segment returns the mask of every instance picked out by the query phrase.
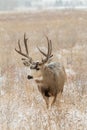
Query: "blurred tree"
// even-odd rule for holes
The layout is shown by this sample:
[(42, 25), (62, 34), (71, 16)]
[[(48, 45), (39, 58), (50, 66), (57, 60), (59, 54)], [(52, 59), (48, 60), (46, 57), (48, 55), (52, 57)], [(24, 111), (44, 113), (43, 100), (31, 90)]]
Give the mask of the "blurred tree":
[(4, 1), (0, 1), (0, 10), (13, 10), (17, 5), (17, 0), (2, 0)]

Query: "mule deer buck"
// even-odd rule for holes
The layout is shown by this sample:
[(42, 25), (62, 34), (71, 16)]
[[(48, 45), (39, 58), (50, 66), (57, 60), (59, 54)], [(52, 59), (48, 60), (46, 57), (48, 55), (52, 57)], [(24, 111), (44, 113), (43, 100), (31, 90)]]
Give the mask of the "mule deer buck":
[[(51, 39), (50, 41), (46, 35), (46, 37), (48, 45), (48, 49), (47, 54), (43, 52), (43, 51), (39, 49), (41, 48), (38, 48), (41, 54), (43, 54), (45, 58), (44, 59), (43, 58), (41, 62), (37, 62), (33, 61), (33, 60), (29, 55), (28, 47), (27, 45), (27, 41), (28, 39), (26, 38), (26, 34), (24, 34), (24, 44), (26, 52), (27, 53), (23, 53), (21, 49), (20, 40), (18, 42), (19, 50), (15, 49), (17, 53), (18, 53), (24, 57), (23, 59), (22, 57), (23, 63), (25, 66), (29, 66), (31, 68), (29, 69), (34, 69), (40, 71), (42, 76), (34, 79), (36, 81), (38, 88), (42, 95), (47, 105), (48, 108), (49, 106), (49, 98), (52, 97), (53, 97), (50, 105), (52, 105), (55, 101), (58, 93), (63, 92), (64, 85), (66, 77), (65, 69), (64, 68), (62, 64), (58, 62), (50, 62), (50, 60), (53, 56), (52, 51), (52, 44)], [(33, 77), (33, 76), (28, 75), (28, 79), (34, 78)]]

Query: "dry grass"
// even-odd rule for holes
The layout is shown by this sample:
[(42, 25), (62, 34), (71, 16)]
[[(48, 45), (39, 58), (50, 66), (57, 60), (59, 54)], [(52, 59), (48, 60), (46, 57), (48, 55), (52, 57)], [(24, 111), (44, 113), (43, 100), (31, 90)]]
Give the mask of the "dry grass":
[[(0, 14), (0, 130), (54, 130), (86, 130), (87, 126), (87, 42), (87, 12), (83, 11), (52, 11), (50, 12), (33, 13), (5, 14)], [(53, 61), (58, 61), (63, 62), (66, 69), (67, 75), (67, 81), (65, 85), (62, 99), (61, 101), (59, 97), (53, 107), (47, 110), (45, 102), (42, 97), (37, 88), (36, 84), (33, 80), (29, 81), (26, 77), (30, 72), (29, 68), (23, 67), (20, 56), (14, 51), (14, 48), (17, 47), (17, 38), (23, 40), (23, 35), (25, 31), (29, 39), (29, 45), (30, 55), (35, 59), (41, 58), (36, 47), (37, 45), (45, 48), (46, 44), (46, 40), (44, 34), (48, 35), (49, 38), (52, 39), (53, 45), (53, 51), (54, 57)]]

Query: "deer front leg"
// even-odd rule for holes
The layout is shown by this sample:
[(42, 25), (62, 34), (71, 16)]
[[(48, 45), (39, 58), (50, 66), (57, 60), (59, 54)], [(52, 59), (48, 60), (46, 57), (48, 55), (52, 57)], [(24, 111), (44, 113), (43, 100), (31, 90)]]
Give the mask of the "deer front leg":
[[(36, 84), (37, 82), (38, 89), (42, 95), (44, 100), (45, 100), (47, 107), (48, 109), (49, 105), (52, 106), (53, 103), (55, 102), (56, 96), (53, 96), (52, 92), (50, 91), (50, 87), (49, 87), (45, 84), (44, 83), (43, 78), (41, 77), (39, 78), (35, 78)], [(50, 103), (51, 104), (49, 104), (49, 103)]]
[(47, 107), (48, 109), (49, 105), (49, 97), (47, 93), (48, 93), (47, 87), (46, 89), (44, 85), (43, 87), (43, 84), (39, 84), (38, 87), (38, 89), (42, 95), (44, 100), (45, 100)]
[(57, 97), (57, 90), (55, 88), (55, 91), (51, 90), (49, 92), (50, 96), (51, 94), (49, 104), (51, 106), (54, 104)]
[(46, 103), (46, 104), (48, 108), (48, 97), (45, 96), (45, 92), (43, 88), (44, 88), (43, 82), (43, 78), (41, 77), (37, 78), (34, 79), (37, 84), (39, 92), (41, 93)]

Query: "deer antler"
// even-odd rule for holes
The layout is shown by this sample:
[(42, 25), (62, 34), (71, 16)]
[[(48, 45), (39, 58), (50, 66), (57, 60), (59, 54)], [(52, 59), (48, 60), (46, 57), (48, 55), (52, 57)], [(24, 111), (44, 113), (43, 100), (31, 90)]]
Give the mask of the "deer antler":
[[(44, 64), (53, 56), (52, 53), (52, 44), (51, 39), (50, 41), (46, 35), (46, 37), (48, 45), (48, 49), (47, 54), (43, 52), (43, 51), (38, 48), (41, 53), (45, 56), (45, 59), (42, 59), (42, 62), (34, 62), (33, 60), (29, 55), (28, 47), (27, 44), (28, 38), (26, 38), (26, 34), (24, 32), (24, 44), (26, 53), (23, 53), (21, 48), (20, 41), (19, 39), (18, 41), (18, 45), (19, 49), (18, 51), (15, 47), (15, 51), (21, 55), (25, 57), (26, 58), (22, 58), (22, 60), (25, 62), (23, 62), (25, 66), (29, 66), (31, 67), (29, 68), (38, 70), (38, 66), (40, 65), (40, 66)], [(30, 66), (30, 65), (31, 65), (32, 66)]]
[[(23, 62), (24, 60), (24, 65), (28, 66), (33, 63), (33, 61), (31, 57), (29, 55), (27, 43), (28, 38), (26, 38), (26, 34), (24, 32), (24, 42), (26, 53), (23, 53), (21, 48), (20, 41), (19, 39), (18, 41), (18, 45), (19, 49), (18, 51), (15, 47), (15, 51), (21, 55), (25, 57), (26, 57), (26, 58), (22, 58)], [(26, 60), (27, 57), (28, 61)]]
[(38, 48), (42, 55), (43, 54), (46, 58), (44, 60), (43, 58), (41, 64), (39, 61), (39, 65), (45, 64), (53, 55), (52, 52), (52, 44), (51, 39), (50, 41), (46, 35), (46, 37), (48, 45), (48, 50), (46, 55), (42, 50), (39, 49), (41, 48)]

